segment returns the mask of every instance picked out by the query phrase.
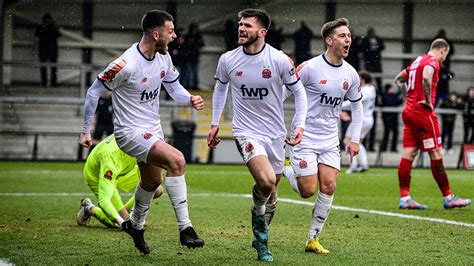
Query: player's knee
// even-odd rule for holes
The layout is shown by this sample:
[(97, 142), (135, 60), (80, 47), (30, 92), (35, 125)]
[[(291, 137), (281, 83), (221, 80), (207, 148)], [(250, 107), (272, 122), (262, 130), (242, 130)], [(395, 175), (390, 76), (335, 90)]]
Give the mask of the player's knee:
[(328, 195), (333, 195), (335, 193), (336, 189), (336, 184), (334, 183), (335, 184), (330, 183), (332, 184), (321, 184), (320, 187), (320, 191), (325, 194)]
[(305, 188), (302, 188), (304, 189), (300, 189), (300, 195), (301, 197), (306, 199), (307, 198), (313, 197), (312, 196), (316, 193), (314, 192), (316, 191)]
[(160, 186), (159, 185), (155, 191), (154, 196), (155, 199), (160, 197), (160, 195), (161, 197), (163, 193), (163, 189), (161, 185)]
[(262, 193), (267, 194), (271, 194), (275, 186), (275, 180), (267, 179), (265, 180), (261, 180), (258, 185)]
[(184, 156), (180, 153), (176, 153), (170, 161), (169, 165), (169, 169), (167, 169), (169, 173), (177, 176), (182, 175), (183, 176), (186, 163)]

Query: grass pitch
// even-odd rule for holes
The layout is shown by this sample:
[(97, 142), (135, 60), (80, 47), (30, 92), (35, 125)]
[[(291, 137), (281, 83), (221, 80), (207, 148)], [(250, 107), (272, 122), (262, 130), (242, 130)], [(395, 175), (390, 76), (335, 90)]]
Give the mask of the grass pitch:
[[(90, 197), (95, 204), (97, 201), (82, 180), (82, 163), (0, 162), (0, 259), (15, 264), (237, 264), (257, 264), (256, 253), (251, 246), (252, 236), (250, 218), (251, 199), (244, 196), (251, 192), (252, 179), (244, 166), (188, 165), (186, 177), (188, 186), (190, 216), (196, 231), (206, 242), (205, 248), (190, 250), (179, 245), (179, 236), (174, 214), (166, 194), (154, 201), (147, 221), (145, 236), (152, 249), (151, 254), (143, 256), (135, 249), (129, 236), (119, 230), (107, 229), (94, 219), (88, 227), (77, 227), (75, 219), (81, 197)], [(414, 199), (430, 207), (425, 211), (398, 210), (398, 190), (397, 169), (372, 169), (362, 174), (340, 175), (334, 205), (354, 208), (349, 210), (333, 209), (322, 234), (321, 243), (332, 252), (328, 255), (318, 255), (303, 252), (311, 216), (312, 206), (281, 201), (270, 229), (270, 247), (276, 264), (288, 265), (329, 264), (472, 264), (474, 260), (474, 206), (452, 210), (443, 210), (442, 198), (429, 169), (415, 169), (412, 173), (412, 195)], [(453, 192), (465, 198), (474, 198), (474, 171), (447, 170)], [(368, 213), (363, 210), (371, 210), (461, 222), (466, 226)], [(301, 200), (290, 188), (285, 179), (279, 184), (279, 197), (312, 203), (316, 199)]]

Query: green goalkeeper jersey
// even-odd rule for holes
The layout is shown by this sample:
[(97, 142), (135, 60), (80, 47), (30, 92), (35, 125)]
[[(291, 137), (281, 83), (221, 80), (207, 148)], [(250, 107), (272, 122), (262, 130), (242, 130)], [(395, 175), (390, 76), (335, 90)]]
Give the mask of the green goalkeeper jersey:
[(135, 188), (140, 178), (138, 167), (135, 158), (123, 152), (117, 145), (114, 135), (110, 135), (98, 144), (91, 152), (86, 161), (84, 168), (84, 180), (97, 196), (99, 205), (106, 214), (113, 219), (119, 215), (117, 211), (123, 207), (121, 201), (117, 203), (114, 197), (119, 197), (117, 187), (126, 192), (128, 192)]

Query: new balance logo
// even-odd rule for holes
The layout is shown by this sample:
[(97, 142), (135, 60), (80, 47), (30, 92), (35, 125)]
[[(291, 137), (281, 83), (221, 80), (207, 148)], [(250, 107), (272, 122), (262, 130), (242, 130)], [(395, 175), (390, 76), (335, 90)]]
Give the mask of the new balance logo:
[(241, 85), (240, 90), (242, 91), (242, 95), (243, 99), (261, 100), (264, 98), (263, 97), (267, 96), (269, 92), (267, 88), (248, 88), (244, 86), (246, 85)]
[(243, 75), (243, 71), (237, 71), (235, 76), (240, 77), (244, 76)]
[(327, 81), (327, 80), (322, 79), (322, 81), (321, 79), (319, 84), (326, 85)]
[(321, 96), (320, 100), (320, 104), (324, 106), (332, 106), (333, 108), (336, 106), (341, 104), (342, 100), (342, 98), (340, 97), (335, 97), (327, 96), (326, 92), (325, 94), (324, 92)]
[(145, 90), (143, 90), (141, 94), (141, 98), (140, 101), (147, 101), (154, 100), (159, 94), (159, 88), (158, 88), (153, 91), (148, 92)]

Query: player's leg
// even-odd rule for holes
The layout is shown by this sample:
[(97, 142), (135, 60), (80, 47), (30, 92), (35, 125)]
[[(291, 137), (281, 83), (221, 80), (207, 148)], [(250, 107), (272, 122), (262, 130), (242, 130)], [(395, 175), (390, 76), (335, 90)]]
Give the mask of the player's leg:
[(165, 184), (168, 195), (174, 209), (177, 220), (180, 233), (180, 243), (190, 248), (200, 247), (204, 246), (204, 241), (198, 237), (191, 223), (189, 216), (187, 194), (187, 187), (185, 179), (185, 160), (183, 155), (180, 151), (168, 144), (162, 141), (158, 141), (151, 149), (148, 158), (148, 162), (159, 167), (167, 170), (167, 175), (165, 179)]
[(298, 193), (301, 197), (306, 198), (311, 197), (315, 193), (317, 185), (317, 173), (318, 169), (317, 162), (317, 156), (314, 150), (304, 147), (298, 145), (297, 146), (290, 148), (290, 166), (285, 166), (283, 173), (288, 181), (293, 190)]
[[(89, 198), (83, 198), (80, 202), (80, 208), (76, 216), (76, 221), (79, 226), (85, 226), (89, 223), (91, 218), (93, 215), (93, 208), (97, 208), (92, 202)], [(84, 177), (83, 180), (89, 187), (97, 199), (98, 197), (98, 178), (94, 176), (94, 172), (92, 171), (92, 167), (86, 162), (83, 172)]]
[[(334, 155), (332, 160), (336, 165), (331, 166), (320, 162), (318, 166), (319, 188), (319, 192), (312, 211), (312, 220), (308, 234), (308, 240), (305, 249), (306, 252), (312, 252), (320, 254), (326, 254), (330, 252), (319, 243), (319, 239), (324, 226), (331, 209), (336, 187), (336, 181), (339, 171), (340, 166), (337, 165), (336, 159), (337, 155)], [(328, 154), (326, 154), (326, 158), (322, 159), (327, 161)]]
[(436, 150), (428, 152), (430, 156), (431, 162), (431, 170), (434, 177), (442, 193), (444, 199), (443, 202), (444, 208), (448, 209), (453, 208), (459, 208), (467, 206), (472, 203), (471, 199), (463, 199), (451, 193), (449, 182), (444, 166), (443, 162), (440, 148), (436, 149)]
[(265, 220), (268, 226), (270, 226), (274, 216), (278, 202), (278, 191), (277, 187), (279, 182), (281, 179), (281, 174), (277, 174), (279, 175), (276, 175), (276, 179), (275, 188), (270, 195), (266, 204), (265, 205)]
[[(124, 209), (127, 213), (127, 215), (130, 213), (134, 205), (135, 201), (135, 197), (133, 196), (125, 203), (124, 208)], [(153, 197), (153, 199), (156, 199), (162, 196), (163, 192), (163, 188), (161, 184), (155, 191), (155, 193)]]
[(142, 161), (138, 162), (141, 175), (141, 181), (137, 186), (134, 194), (135, 202), (132, 212), (129, 219), (122, 223), (122, 230), (131, 236), (137, 249), (144, 254), (149, 254), (150, 249), (144, 238), (144, 231), (143, 227), (150, 208), (155, 189), (161, 184), (161, 168), (150, 164), (147, 164)]
[(402, 117), (404, 122), (403, 141), (403, 148), (402, 157), (399, 164), (398, 170), (398, 174), (400, 194), (399, 209), (418, 209), (422, 210), (427, 209), (427, 206), (419, 203), (413, 200), (410, 195), (410, 187), (411, 177), (412, 163), (419, 149), (418, 147), (419, 145), (418, 136), (419, 132), (415, 130), (418, 128), (416, 120), (420, 118), (417, 118), (414, 114), (402, 113)]
[(272, 255), (268, 247), (268, 225), (265, 218), (266, 205), (272, 193), (275, 189), (276, 177), (267, 157), (263, 155), (259, 155), (254, 157), (247, 162), (247, 166), (255, 181), (252, 192), (253, 206), (251, 211), (252, 217), (252, 227), (255, 239), (253, 243), (254, 248), (256, 248), (258, 253), (258, 259), (261, 261), (273, 261)]
[(265, 206), (265, 219), (268, 226), (270, 226), (271, 223), (275, 214), (278, 201), (278, 185), (281, 179), (282, 174), (284, 166), (285, 154), (285, 149), (282, 143), (284, 143), (284, 137), (279, 139), (267, 140), (265, 147), (268, 157), (268, 159), (276, 175), (275, 187), (270, 196)]
[[(369, 166), (368, 162), (367, 153), (365, 146), (361, 143), (359, 147), (360, 147), (359, 154), (355, 157), (358, 162), (359, 166), (357, 170), (360, 171), (364, 171), (368, 170)], [(361, 139), (365, 138), (373, 127), (374, 123), (373, 117), (369, 117), (371, 118), (364, 118), (364, 120), (362, 126), (361, 135)]]

